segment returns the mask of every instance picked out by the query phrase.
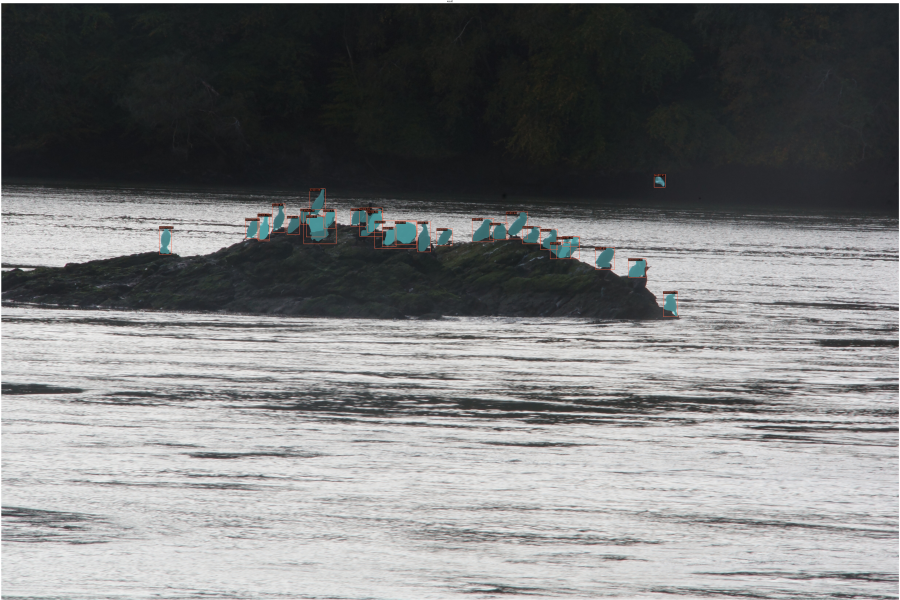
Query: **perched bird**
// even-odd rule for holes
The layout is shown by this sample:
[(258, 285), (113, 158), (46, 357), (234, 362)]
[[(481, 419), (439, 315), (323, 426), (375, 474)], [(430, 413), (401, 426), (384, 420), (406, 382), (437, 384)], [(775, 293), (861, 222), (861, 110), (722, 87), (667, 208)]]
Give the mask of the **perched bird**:
[(285, 217), (283, 210), (283, 206), (279, 206), (277, 213), (274, 218), (273, 228), (276, 230), (281, 228), (283, 224)]
[(246, 238), (255, 238), (257, 234), (259, 223), (257, 219), (252, 221), (248, 221), (247, 227)]
[(523, 238), (523, 243), (537, 243), (539, 240), (539, 236), (540, 232), (539, 228), (535, 227)]
[(418, 240), (418, 244), (417, 248), (419, 252), (424, 252), (428, 250), (431, 244), (430, 235), (427, 223), (422, 223), (422, 229), (419, 233)]
[(452, 236), (452, 230), (448, 229), (443, 231), (440, 236), (438, 240), (437, 245), (442, 246), (448, 244)]
[(299, 217), (290, 217), (288, 225), (288, 233), (297, 233), (299, 229), (300, 222)]
[(483, 241), (488, 238), (490, 234), (491, 224), (492, 224), (490, 219), (484, 219), (479, 227), (475, 231), (473, 235), (473, 241), (477, 242), (479, 241)]
[(395, 244), (396, 238), (396, 234), (394, 228), (390, 228), (385, 230), (384, 237), (382, 243), (383, 246), (390, 246)]
[(311, 208), (316, 211), (320, 210), (324, 206), (325, 200), (325, 189), (319, 191), (319, 194), (313, 202)]
[(307, 218), (306, 223), (310, 229), (310, 237), (316, 241), (320, 241), (326, 237), (325, 224), (325, 218), (321, 216), (316, 216)]
[(365, 235), (370, 235), (374, 232), (377, 227), (376, 221), (383, 220), (382, 213), (383, 211), (379, 210), (368, 215), (367, 223), (365, 233)]
[(416, 238), (416, 227), (414, 223), (410, 223), (399, 223), (395, 225), (396, 235), (397, 241), (401, 244), (410, 244), (414, 242)]
[(354, 210), (352, 211), (351, 212), (351, 224), (352, 226), (359, 225), (360, 223), (360, 213), (363, 211)]
[(491, 238), (495, 240), (505, 240), (507, 236), (506, 237), (507, 232), (506, 227), (503, 223), (495, 227), (491, 234)]
[(325, 229), (330, 228), (334, 224), (335, 218), (335, 213), (332, 211), (325, 211)]
[(160, 241), (161, 245), (160, 254), (170, 254), (171, 252), (169, 246), (171, 239), (171, 231), (165, 228), (162, 232)]
[(557, 241), (557, 231), (554, 229), (552, 229), (542, 243), (542, 247), (549, 250), (555, 254), (557, 253), (555, 249), (553, 249), (557, 247), (550, 244)]
[(628, 277), (635, 278), (642, 278), (646, 276), (647, 264), (645, 260), (639, 260), (634, 263), (629, 270)]
[(260, 218), (259, 233), (259, 239), (262, 240), (267, 239), (269, 235), (269, 217), (265, 216)]
[(518, 235), (521, 230), (525, 225), (527, 220), (527, 213), (523, 212), (520, 212), (517, 218), (509, 228), (508, 233), (510, 236), (514, 236)]
[(597, 259), (596, 264), (599, 268), (604, 269), (611, 269), (611, 263), (614, 256), (614, 248), (605, 248), (600, 254)]
[(665, 296), (664, 307), (664, 311), (668, 311), (672, 313), (672, 315), (677, 316), (677, 305), (676, 298), (674, 294), (668, 294)]

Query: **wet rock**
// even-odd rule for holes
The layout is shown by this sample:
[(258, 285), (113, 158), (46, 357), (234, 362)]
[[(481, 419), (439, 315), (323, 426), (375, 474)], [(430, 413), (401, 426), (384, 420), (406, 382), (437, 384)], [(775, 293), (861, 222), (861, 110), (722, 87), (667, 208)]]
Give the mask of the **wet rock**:
[(438, 247), (429, 252), (375, 248), (372, 239), (359, 239), (356, 228), (338, 225), (336, 244), (304, 244), (301, 237), (275, 233), (269, 242), (243, 241), (206, 256), (183, 257), (152, 252), (25, 272), (17, 269), (2, 274), (2, 297), (5, 302), (22, 302), (84, 307), (97, 306), (131, 309), (185, 310), (316, 316), (371, 318), (438, 318), (442, 315), (562, 316), (591, 318), (646, 319), (661, 318), (663, 313), (652, 293), (645, 288), (635, 290), (632, 281), (575, 260), (550, 260), (550, 252), (532, 245), (523, 245), (519, 239)]

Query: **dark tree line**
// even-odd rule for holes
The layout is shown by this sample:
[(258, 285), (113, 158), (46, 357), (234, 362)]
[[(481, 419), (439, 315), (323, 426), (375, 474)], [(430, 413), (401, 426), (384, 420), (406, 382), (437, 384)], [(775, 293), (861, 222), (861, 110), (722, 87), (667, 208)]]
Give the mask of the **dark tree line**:
[(179, 168), (240, 172), (272, 156), (303, 155), (315, 162), (317, 147), (352, 154), (357, 158), (434, 163), (459, 157), (500, 155), (537, 167), (614, 173), (730, 164), (846, 170), (876, 160), (896, 163), (898, 140), (898, 5), (265, 5), (2, 5), (2, 74), (3, 160), (7, 172), (28, 164), (79, 161), (115, 166), (156, 162)]

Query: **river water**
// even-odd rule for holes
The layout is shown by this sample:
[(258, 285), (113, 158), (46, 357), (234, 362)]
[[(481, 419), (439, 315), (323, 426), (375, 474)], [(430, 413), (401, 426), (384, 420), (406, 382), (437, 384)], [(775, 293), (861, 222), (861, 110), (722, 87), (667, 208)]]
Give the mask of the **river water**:
[[(335, 189), (328, 198), (343, 223), (357, 203), (384, 205), (386, 218), (415, 218), (454, 228), (457, 241), (471, 230), (471, 217), (500, 217), (505, 210), (528, 210), (529, 221), (617, 249), (616, 272), (625, 274), (627, 256), (648, 259), (650, 291), (678, 290), (681, 319), (640, 323), (524, 318), (446, 318), (436, 321), (336, 320), (212, 314), (74, 310), (2, 307), (3, 448), (3, 598), (72, 599), (193, 598), (340, 599), (682, 597), (813, 598), (898, 598), (898, 223), (896, 217), (862, 213), (735, 211), (516, 200), (502, 205), (477, 199), (341, 197)], [(206, 253), (241, 240), (243, 219), (283, 201), (295, 213), (300, 201), (289, 193), (3, 185), (2, 266), (49, 266), (157, 249), (157, 225), (175, 225), (174, 252), (184, 255)]]

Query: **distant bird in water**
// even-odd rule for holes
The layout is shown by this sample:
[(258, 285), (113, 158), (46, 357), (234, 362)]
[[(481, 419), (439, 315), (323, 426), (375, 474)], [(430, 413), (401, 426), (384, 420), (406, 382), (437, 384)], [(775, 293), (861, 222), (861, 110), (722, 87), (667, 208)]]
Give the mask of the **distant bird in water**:
[(614, 248), (607, 248), (601, 252), (597, 259), (596, 264), (598, 268), (605, 269), (611, 269), (611, 262), (614, 256)]
[(676, 299), (674, 294), (668, 294), (665, 296), (664, 307), (664, 311), (669, 311), (673, 316), (677, 316), (677, 304)]
[(526, 223), (528, 215), (524, 212), (520, 212), (516, 220), (512, 224), (509, 228), (508, 234), (511, 236), (515, 236), (519, 234), (519, 233)]
[(655, 178), (655, 182), (657, 186), (661, 187), (665, 187), (666, 185), (665, 181), (662, 177), (656, 176)]
[(171, 239), (171, 235), (170, 230), (164, 229), (161, 235), (161, 247), (160, 254), (170, 254), (171, 252), (169, 246)]
[(438, 240), (437, 245), (442, 246), (448, 244), (452, 236), (452, 230), (448, 229), (441, 233)]
[(325, 198), (325, 191), (324, 189), (319, 192), (317, 198), (313, 202), (311, 208), (316, 211), (320, 210), (324, 206)]
[(485, 240), (489, 237), (492, 223), (490, 219), (484, 219), (479, 227), (475, 231), (473, 235), (473, 241), (477, 242)]
[(422, 224), (422, 229), (419, 233), (418, 242), (418, 246), (417, 248), (419, 252), (424, 252), (428, 250), (431, 244), (430, 235), (427, 222)]
[(283, 209), (283, 206), (279, 206), (276, 214), (274, 218), (273, 228), (276, 230), (282, 228), (285, 217)]
[(259, 224), (257, 220), (248, 222), (247, 230), (246, 234), (247, 238), (255, 238), (257, 234), (258, 230), (258, 226)]

